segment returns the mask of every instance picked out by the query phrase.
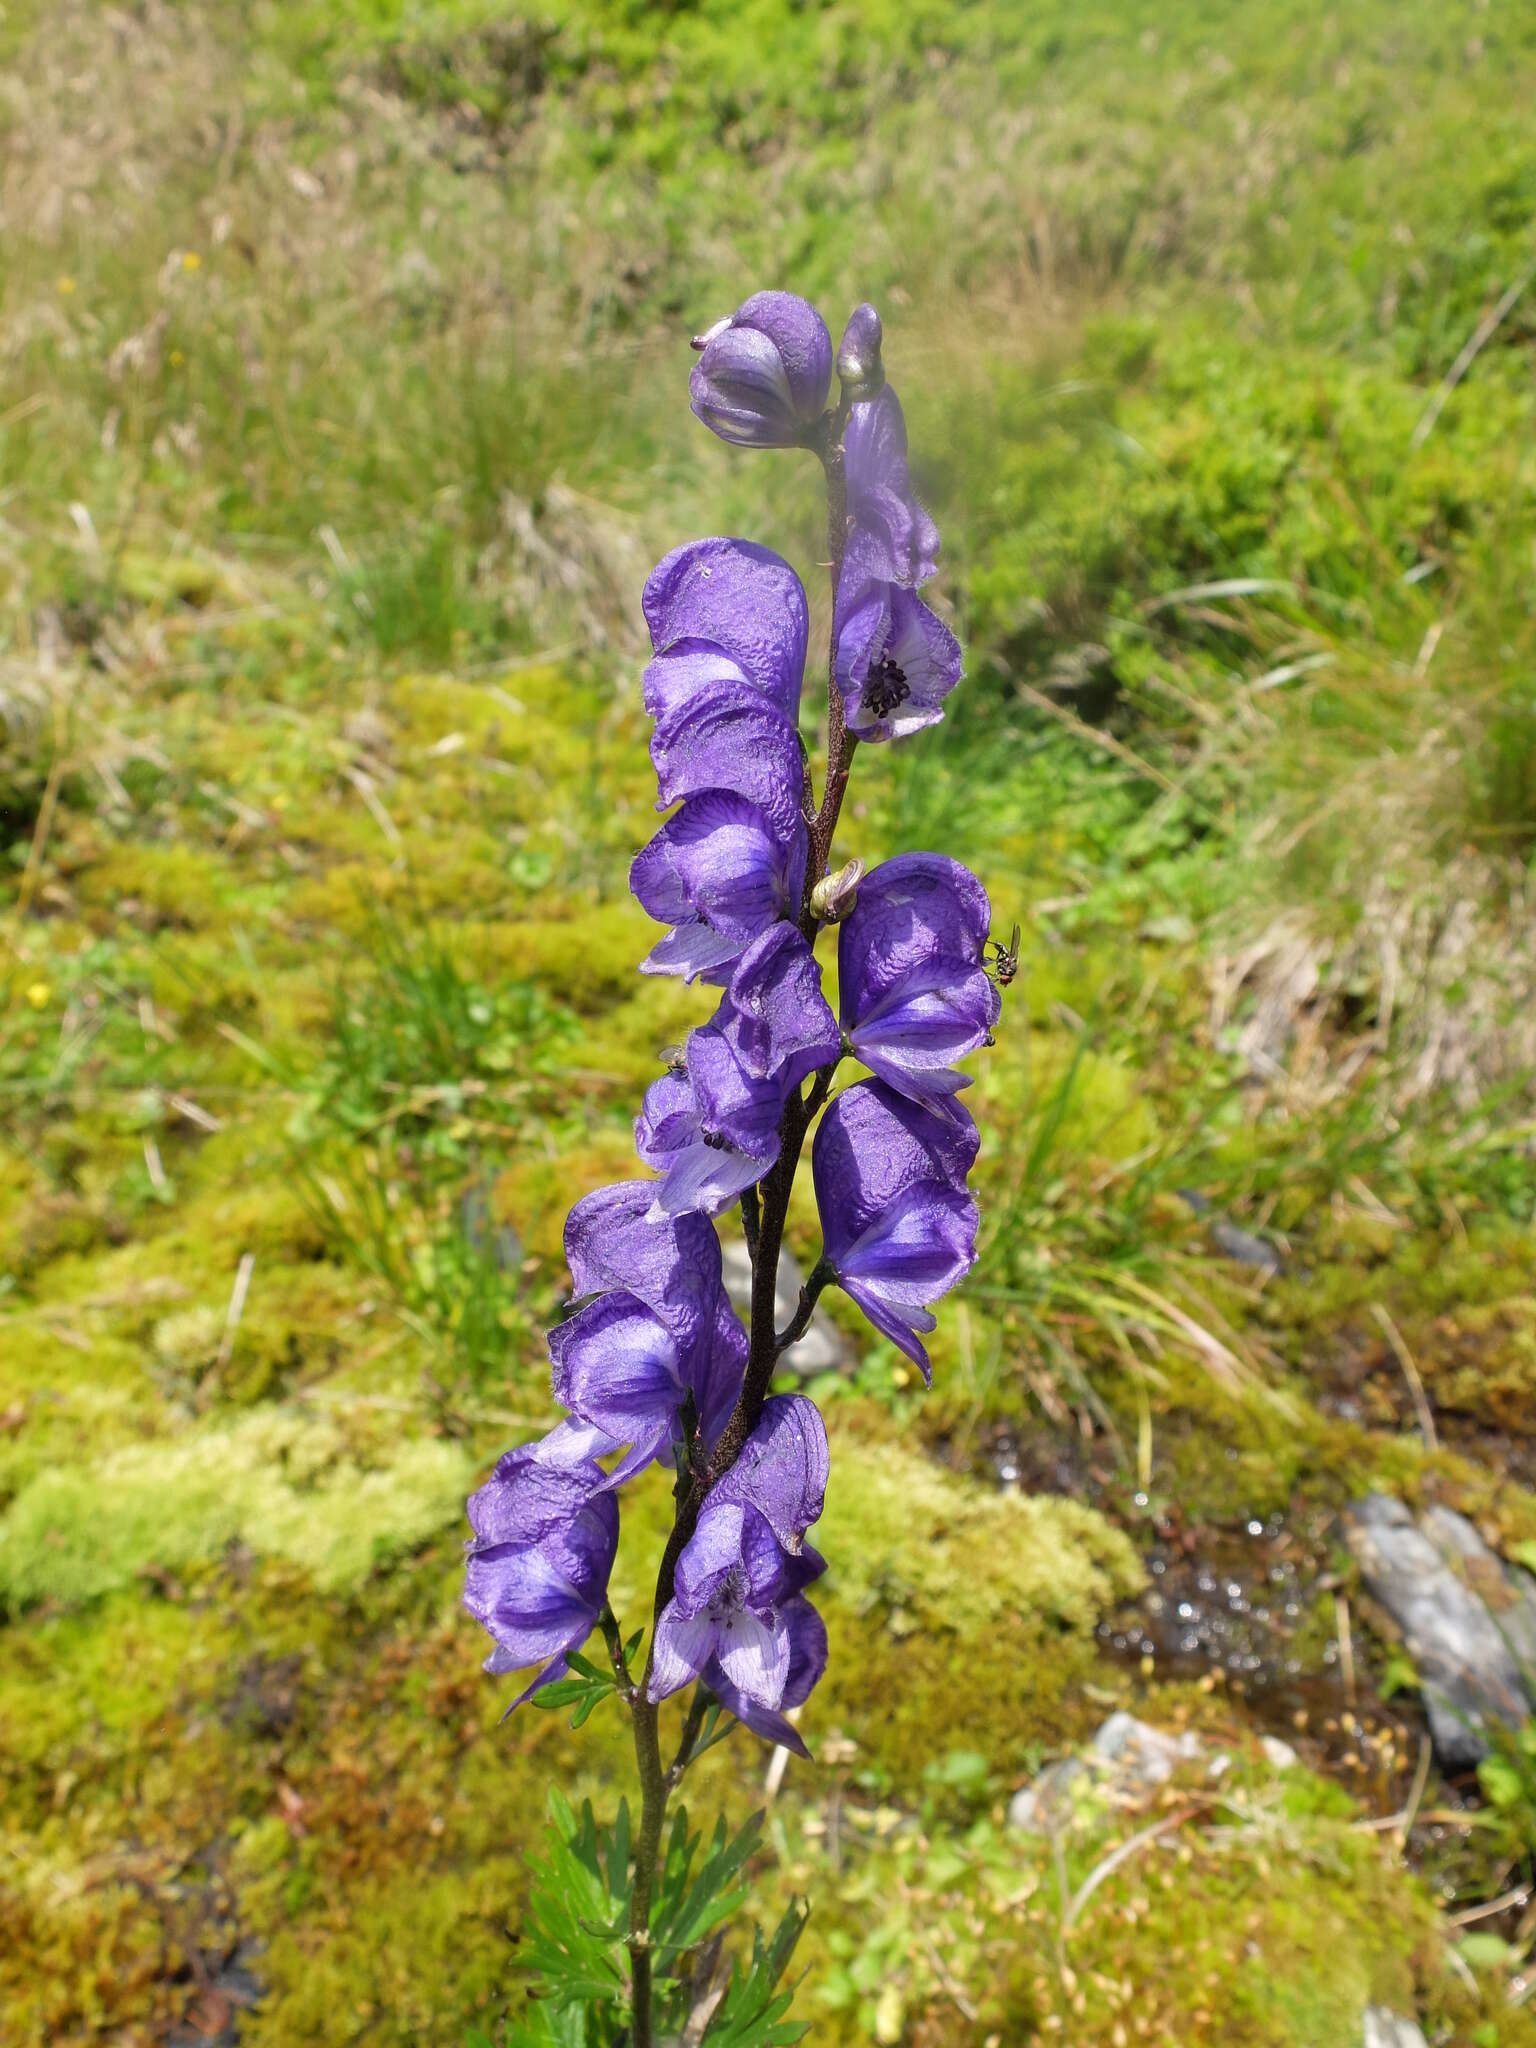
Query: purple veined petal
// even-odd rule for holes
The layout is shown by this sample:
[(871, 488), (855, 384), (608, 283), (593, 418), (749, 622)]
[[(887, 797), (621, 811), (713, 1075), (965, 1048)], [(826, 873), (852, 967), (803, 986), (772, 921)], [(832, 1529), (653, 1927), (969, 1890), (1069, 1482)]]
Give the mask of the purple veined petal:
[(909, 973), (907, 979), (873, 1002), (848, 1032), (853, 1051), (875, 1075), (902, 1093), (947, 1114), (946, 1099), (970, 1084), (971, 1078), (952, 1064), (988, 1042), (1000, 1008), (997, 991), (983, 969), (939, 959)]
[(874, 397), (852, 405), (844, 440), (848, 511), (851, 523), (873, 550), (871, 571), (881, 580), (910, 587), (923, 583), (937, 569), (938, 531), (912, 491), (907, 459), (907, 437), (901, 406), (893, 389), (886, 384)]
[(721, 1287), (722, 1262), (719, 1241), (714, 1229), (702, 1218), (680, 1218), (658, 1222), (649, 1215), (655, 1194), (652, 1182), (636, 1179), (604, 1186), (581, 1198), (569, 1212), (564, 1233), (564, 1248), (576, 1297), (625, 1289), (655, 1311), (675, 1334), (681, 1349), (692, 1345), (708, 1325)]
[(796, 410), (803, 417), (815, 417), (826, 405), (833, 361), (830, 335), (820, 313), (802, 296), (782, 290), (764, 290), (752, 295), (737, 310), (731, 320), (732, 331), (754, 330), (767, 336), (778, 353)]
[(655, 1705), (699, 1677), (713, 1655), (720, 1637), (720, 1624), (708, 1610), (692, 1615), (683, 1615), (675, 1598), (663, 1611), (656, 1624), (647, 1697)]
[(733, 941), (735, 955), (798, 902), (797, 878), (803, 883), (805, 852), (803, 832), (789, 848), (778, 841), (760, 808), (739, 795), (713, 791), (688, 799), (633, 862), (629, 884), (644, 908), (660, 922), (679, 926), (693, 918), (702, 919), (724, 940)]
[(862, 740), (874, 742), (903, 738), (941, 720), (944, 701), (963, 675), (962, 651), (952, 631), (914, 593), (897, 584), (877, 581), (854, 586), (840, 607), (834, 654), (835, 679), (843, 694), (848, 730)]
[(745, 1608), (736, 1610), (722, 1621), (715, 1655), (726, 1678), (747, 1700), (772, 1711), (780, 1705), (789, 1670), (790, 1652), (788, 1632), (776, 1615), (763, 1617)]
[(659, 783), (658, 810), (708, 791), (727, 791), (750, 800), (759, 809), (775, 839), (787, 847), (802, 833), (803, 751), (797, 728), (749, 682), (718, 683), (700, 691), (658, 724), (650, 748)]
[(613, 1292), (601, 1295), (548, 1334), (555, 1397), (578, 1419), (625, 1443), (663, 1432), (684, 1398), (676, 1336), (652, 1309), (628, 1292)]
[(902, 985), (910, 974), (938, 958), (955, 959), (967, 966), (981, 965), (991, 923), (991, 908), (985, 889), (968, 867), (943, 855), (914, 851), (883, 862), (864, 877), (854, 909), (838, 930), (840, 1005), (845, 1026), (862, 1012), (869, 1002)]
[(551, 1556), (539, 1547), (504, 1546), (469, 1556), (462, 1604), (508, 1648), (517, 1651), (516, 1666), (529, 1664), (563, 1646), (570, 1628), (588, 1614), (587, 1601), (562, 1568), (563, 1559)]
[(804, 1395), (783, 1395), (770, 1398), (737, 1460), (711, 1490), (709, 1504), (740, 1503), (757, 1511), (784, 1549), (793, 1554), (800, 1550), (805, 1530), (821, 1516), (830, 1466), (825, 1426), (814, 1402)]
[(722, 1004), (716, 1020), (690, 1034), (685, 1047), (688, 1078), (693, 1088), (704, 1140), (721, 1148), (736, 1149), (759, 1161), (764, 1172), (779, 1154), (779, 1127), (789, 1086), (781, 1073), (772, 1078), (760, 1078), (749, 1071), (739, 1055), (728, 998)]
[(827, 1257), (837, 1266), (846, 1252), (908, 1188), (925, 1181), (940, 1181), (962, 1192), (980, 1143), (975, 1124), (962, 1104), (954, 1101), (943, 1116), (906, 1098), (883, 1082), (869, 1079), (837, 1094), (822, 1117), (813, 1142), (812, 1167)]
[[(809, 1600), (796, 1595), (782, 1604), (777, 1615), (788, 1637), (789, 1654), (787, 1674), (779, 1707), (786, 1712), (804, 1704), (825, 1671), (829, 1646), (824, 1622)], [(762, 1738), (807, 1759), (810, 1753), (793, 1725), (780, 1713), (760, 1706), (731, 1683), (716, 1658), (703, 1675), (723, 1707)]]
[(467, 1546), (473, 1551), (514, 1544), (535, 1545), (575, 1519), (600, 1481), (600, 1469), (588, 1460), (566, 1455), (575, 1448), (568, 1440), (557, 1443), (558, 1429), (548, 1437), (510, 1451), (501, 1458), (489, 1480), (468, 1499), (467, 1512), (474, 1533)]
[(640, 964), (640, 972), (681, 977), (687, 984), (699, 980), (708, 985), (724, 986), (741, 949), (738, 942), (716, 932), (700, 918), (691, 916), (679, 923), (660, 940)]
[(908, 1189), (844, 1255), (837, 1266), (837, 1283), (854, 1299), (868, 1319), (921, 1368), (926, 1383), (931, 1385), (931, 1365), (918, 1333), (929, 1334), (937, 1325), (929, 1304), (951, 1289), (974, 1266), (978, 1211), (973, 1199), (943, 1183), (927, 1182)]
[(656, 1204), (658, 1213), (674, 1216), (693, 1212), (715, 1217), (731, 1207), (747, 1189), (761, 1180), (769, 1165), (743, 1152), (713, 1148), (702, 1140), (675, 1155), (657, 1189)]
[[(637, 1150), (644, 1163), (664, 1172), (677, 1153), (697, 1141), (702, 1123), (693, 1083), (687, 1072), (670, 1069), (648, 1085), (634, 1126)], [(642, 1183), (650, 1203), (654, 1205), (655, 1183)], [(672, 1223), (681, 1224), (681, 1218), (671, 1218)]]
[(690, 1368), (690, 1383), (699, 1417), (699, 1427), (706, 1449), (711, 1450), (730, 1417), (739, 1398), (749, 1347), (748, 1334), (723, 1287), (717, 1305), (716, 1321), (711, 1341), (701, 1347)]
[(746, 1585), (743, 1552), (749, 1525), (748, 1511), (739, 1503), (716, 1503), (711, 1496), (699, 1514), (694, 1532), (679, 1556), (674, 1575), (674, 1598), (682, 1614), (691, 1616), (727, 1594), (733, 1574), (739, 1579), (738, 1598)]
[(550, 1461), (577, 1465), (602, 1458), (619, 1449), (622, 1441), (591, 1425), (567, 1419), (555, 1427), (543, 1441), (546, 1448), (544, 1454)]
[[(642, 674), (642, 694), (645, 707), (653, 718), (661, 721), (684, 710), (695, 697), (723, 684), (743, 685), (760, 691), (760, 686), (738, 661), (709, 641), (684, 638), (653, 658)], [(766, 702), (777, 702), (762, 692)]]
[(730, 1013), (725, 1022), (734, 1051), (745, 1073), (759, 1079), (779, 1078), (786, 1095), (818, 1067), (836, 1062), (841, 1050), (841, 1032), (822, 991), (820, 966), (797, 926), (783, 920), (756, 939), (738, 959), (727, 991)]
[[(695, 1031), (688, 1040), (690, 1069), (685, 1075), (666, 1074), (651, 1084), (635, 1124), (636, 1146), (642, 1160), (662, 1172), (663, 1180), (651, 1188), (657, 1216), (679, 1216), (688, 1213), (718, 1214), (764, 1174), (778, 1153), (777, 1114), (773, 1116), (766, 1133), (766, 1157), (740, 1147), (707, 1120), (695, 1086), (691, 1063), (709, 1064), (698, 1044), (705, 1034)], [(736, 1128), (744, 1121), (738, 1111)]]
[[(644, 614), (656, 654), (707, 644), (735, 664), (793, 723), (797, 720), (809, 629), (809, 613), (804, 589), (791, 566), (773, 551), (741, 538), (713, 537), (685, 544), (669, 553), (651, 574), (642, 597)], [(648, 706), (657, 717), (666, 706), (646, 696)]]

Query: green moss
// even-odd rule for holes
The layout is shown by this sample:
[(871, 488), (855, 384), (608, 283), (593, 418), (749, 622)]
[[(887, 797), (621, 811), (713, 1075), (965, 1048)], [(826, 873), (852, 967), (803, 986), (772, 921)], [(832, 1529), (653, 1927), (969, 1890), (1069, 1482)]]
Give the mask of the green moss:
[(0, 1593), (13, 1608), (47, 1597), (73, 1604), (119, 1588), (149, 1569), (177, 1570), (214, 1561), (229, 1543), (242, 1542), (259, 1555), (290, 1560), (327, 1591), (355, 1585), (377, 1565), (414, 1547), (461, 1512), (471, 1466), (461, 1447), (425, 1438), (372, 1445), (367, 1463), (336, 1422), (291, 1410), (262, 1407), (236, 1423), (205, 1425), (172, 1441), (125, 1447), (91, 1467), (42, 1474), (23, 1488), (0, 1524)]

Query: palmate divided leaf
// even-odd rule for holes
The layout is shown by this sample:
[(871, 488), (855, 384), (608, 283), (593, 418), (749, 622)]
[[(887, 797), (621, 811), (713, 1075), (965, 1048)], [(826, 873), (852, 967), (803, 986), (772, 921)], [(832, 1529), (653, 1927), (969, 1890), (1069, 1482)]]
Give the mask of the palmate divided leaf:
[[(728, 443), (812, 451), (826, 472), (833, 608), (825, 764), (819, 804), (798, 732), (810, 606), (793, 567), (751, 540), (716, 536), (676, 547), (647, 579), (642, 604), (654, 651), (643, 681), (663, 824), (631, 865), (631, 890), (665, 931), (640, 968), (720, 990), (716, 1006), (648, 1089), (634, 1128), (639, 1161), (654, 1172), (583, 1196), (565, 1227), (575, 1311), (549, 1334), (554, 1389), (567, 1417), (542, 1441), (510, 1451), (472, 1502), (466, 1603), (496, 1641), (487, 1669), (537, 1668), (518, 1699), (572, 1711), (576, 1727), (612, 1695), (631, 1712), (642, 1802), (633, 1840), (626, 1805), (609, 1831), (551, 1794), (553, 1848), (531, 1896), (524, 1961), (539, 1981), (515, 2041), (718, 2044), (762, 2048), (800, 2038), (781, 1982), (806, 1913), (798, 1905), (723, 1978), (704, 1942), (746, 1904), (760, 1817), (732, 1837), (719, 1821), (704, 1852), (679, 1811), (663, 1844), (668, 1797), (694, 1760), (738, 1724), (805, 1757), (794, 1719), (825, 1671), (829, 1643), (811, 1593), (827, 1563), (807, 1540), (824, 1502), (831, 1453), (821, 1416), (806, 1395), (770, 1396), (777, 1358), (832, 1283), (927, 1373), (933, 1307), (974, 1265), (978, 1209), (966, 1186), (980, 1138), (959, 1097), (970, 1078), (958, 1063), (990, 1041), (1018, 953), (991, 940), (991, 906), (979, 880), (946, 853), (907, 853), (868, 872), (857, 855), (833, 873), (833, 843), (857, 745), (901, 739), (937, 722), (962, 670), (959, 643), (916, 593), (936, 570), (940, 536), (912, 487), (903, 408), (884, 375), (879, 314), (857, 307), (835, 357), (841, 395), (828, 406), (834, 354), (821, 314), (793, 293), (759, 292), (697, 339), (692, 410)], [(661, 1456), (677, 1467), (676, 1516), (658, 1570), (644, 1667), (608, 1603), (622, 1485)], [(775, 1328), (775, 1285), (790, 1195), (811, 1128), (823, 1247), (790, 1330)], [(753, 1268), (751, 1319), (745, 1330), (725, 1295), (715, 1217), (738, 1204)], [(818, 938), (837, 926), (840, 1016), (824, 995)], [(661, 1709), (691, 1693), (672, 1764), (663, 1766)], [(580, 1655), (593, 1626), (605, 1634), (608, 1668)]]

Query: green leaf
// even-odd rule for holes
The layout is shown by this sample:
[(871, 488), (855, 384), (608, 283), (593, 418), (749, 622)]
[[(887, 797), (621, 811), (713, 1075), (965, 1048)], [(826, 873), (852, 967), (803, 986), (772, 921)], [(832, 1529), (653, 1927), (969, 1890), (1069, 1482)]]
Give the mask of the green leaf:
[(1509, 1559), (1536, 1573), (1536, 1539), (1527, 1538), (1516, 1542), (1510, 1548), (1508, 1553)]
[(754, 1929), (752, 1962), (743, 1976), (734, 1965), (728, 1990), (704, 2035), (705, 2048), (782, 2048), (803, 2038), (809, 2027), (787, 2020), (794, 1989), (782, 1990), (778, 1988), (809, 1915), (803, 1900), (792, 1903), (766, 1946), (758, 1929)]
[(1525, 1789), (1520, 1771), (1515, 1763), (1505, 1755), (1495, 1754), (1487, 1757), (1478, 1765), (1477, 1774), (1483, 1792), (1493, 1806), (1501, 1810), (1513, 1808), (1520, 1803)]
[(1487, 1932), (1467, 1934), (1457, 1944), (1457, 1950), (1467, 1964), (1475, 1970), (1493, 1970), (1503, 1968), (1518, 1952), (1498, 1936)]

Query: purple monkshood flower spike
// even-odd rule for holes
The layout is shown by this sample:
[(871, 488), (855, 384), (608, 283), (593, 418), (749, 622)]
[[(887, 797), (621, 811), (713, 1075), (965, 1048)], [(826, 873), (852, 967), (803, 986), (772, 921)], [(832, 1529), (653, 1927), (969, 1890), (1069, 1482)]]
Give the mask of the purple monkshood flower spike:
[(648, 1090), (635, 1129), (639, 1156), (664, 1175), (655, 1193), (658, 1212), (677, 1216), (693, 1209), (716, 1215), (764, 1176), (779, 1155), (779, 1125), (788, 1096), (814, 1069), (836, 1061), (841, 1049), (840, 1031), (820, 988), (820, 970), (805, 940), (793, 926), (782, 922), (771, 927), (743, 953), (713, 1021), (689, 1034), (684, 1053), (685, 1071), (663, 1074)]
[(771, 701), (792, 724), (796, 722), (805, 667), (809, 612), (803, 585), (791, 566), (771, 550), (742, 539), (714, 537), (688, 543), (668, 553), (647, 580), (641, 604), (656, 656), (644, 673), (645, 706), (655, 718), (664, 718), (706, 681), (746, 680)]
[(944, 622), (909, 589), (870, 573), (882, 550), (866, 536), (855, 534), (849, 542), (835, 600), (833, 670), (844, 701), (845, 726), (856, 737), (867, 742), (903, 738), (942, 719), (945, 700), (963, 673), (960, 645)]
[(908, 853), (877, 866), (861, 883), (855, 908), (839, 927), (839, 994), (842, 1025), (854, 1053), (879, 1077), (906, 1095), (943, 1112), (948, 1098), (971, 1080), (951, 1063), (985, 1044), (1000, 1014), (1002, 1000), (982, 964), (990, 926), (990, 904), (981, 883), (964, 865), (935, 853)]
[(912, 491), (907, 458), (907, 436), (901, 405), (893, 389), (886, 384), (873, 398), (855, 403), (850, 411), (844, 443), (847, 509), (851, 533), (862, 541), (863, 574), (912, 589), (935, 574), (939, 549), (938, 530)]
[(649, 1697), (658, 1702), (716, 1665), (728, 1684), (751, 1706), (774, 1712), (783, 1704), (792, 1665), (790, 1606), (825, 1565), (803, 1542), (806, 1527), (821, 1514), (827, 1472), (825, 1432), (813, 1403), (801, 1395), (769, 1401), (741, 1457), (704, 1501), (694, 1534), (678, 1559), (673, 1597), (657, 1622)]
[(603, 1471), (592, 1462), (563, 1463), (550, 1460), (544, 1441), (511, 1451), (500, 1460), (490, 1480), (469, 1499), (468, 1513), (474, 1536), (469, 1540), (464, 1605), (496, 1641), (484, 1668), (498, 1675), (539, 1663), (542, 1667), (513, 1706), (566, 1672), (566, 1654), (584, 1642), (603, 1610), (618, 1538), (618, 1507), (612, 1494), (603, 1490)]
[(814, 307), (797, 295), (779, 290), (755, 293), (735, 313), (715, 324), (693, 344), (703, 352), (689, 379), (692, 411), (720, 438), (738, 445), (779, 448), (800, 444), (825, 407), (832, 368), (832, 345), (826, 325)]
[(813, 1175), (823, 1233), (823, 1253), (839, 1283), (877, 1328), (918, 1364), (931, 1385), (931, 1366), (920, 1337), (937, 1327), (928, 1305), (954, 1286), (974, 1265), (978, 1211), (964, 1184), (979, 1145), (974, 1122), (957, 1102), (944, 1118), (922, 1108), (877, 1079), (859, 1083), (835, 1097), (819, 1124), (813, 1145)]

